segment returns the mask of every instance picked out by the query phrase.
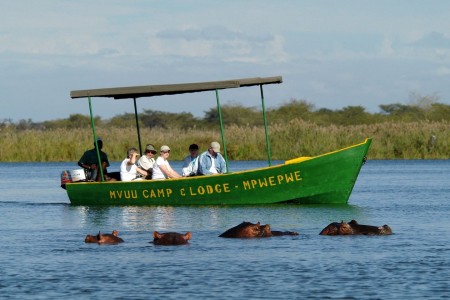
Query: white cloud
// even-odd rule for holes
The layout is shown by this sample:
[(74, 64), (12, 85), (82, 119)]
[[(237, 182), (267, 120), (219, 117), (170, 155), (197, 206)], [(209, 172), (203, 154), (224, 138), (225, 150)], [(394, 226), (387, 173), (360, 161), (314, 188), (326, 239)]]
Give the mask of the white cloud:
[(380, 55), (383, 57), (389, 57), (393, 55), (394, 55), (395, 51), (394, 49), (392, 40), (390, 38), (387, 38), (383, 39), (380, 51)]
[(446, 66), (442, 66), (437, 69), (436, 74), (439, 76), (449, 76), (450, 74), (450, 67)]

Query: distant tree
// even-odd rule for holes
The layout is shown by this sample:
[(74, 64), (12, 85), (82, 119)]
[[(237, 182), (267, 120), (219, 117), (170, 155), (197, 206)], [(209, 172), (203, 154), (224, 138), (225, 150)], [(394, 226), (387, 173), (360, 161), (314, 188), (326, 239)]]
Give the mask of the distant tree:
[(124, 113), (126, 114), (117, 115), (110, 119), (108, 123), (109, 126), (122, 128), (131, 127), (135, 126), (136, 123), (135, 118), (135, 114), (133, 113)]
[(406, 105), (404, 105), (399, 103), (396, 103), (392, 104), (378, 105), (384, 115), (397, 115), (402, 113), (406, 111), (408, 111), (409, 107)]
[(433, 103), (430, 108), (427, 112), (427, 119), (431, 121), (450, 121), (450, 105), (440, 104), (442, 103)]
[[(221, 111), (223, 120), (225, 124), (229, 125), (233, 124), (239, 126), (257, 126), (263, 124), (262, 116), (262, 112), (257, 109), (253, 107), (245, 107), (240, 104), (229, 104), (221, 106)], [(215, 125), (219, 124), (219, 113), (217, 108), (212, 108), (205, 112), (204, 120), (206, 123)]]
[(185, 112), (179, 113), (171, 113), (159, 111), (151, 110), (145, 110), (140, 116), (140, 120), (144, 126), (154, 128), (154, 127), (167, 128), (180, 128), (184, 129), (193, 128), (198, 126), (202, 123), (197, 119), (190, 113)]
[[(90, 117), (86, 115), (76, 114), (72, 114), (67, 121), (67, 127), (70, 128), (83, 128), (90, 127), (91, 125), (91, 121)], [(98, 116), (93, 118), (96, 125), (98, 125), (101, 121), (101, 117)]]
[(21, 130), (25, 130), (34, 128), (33, 127), (33, 123), (31, 119), (26, 119), (28, 120), (22, 119), (21, 119), (16, 126), (16, 129)]
[(411, 92), (409, 95), (411, 106), (416, 106), (424, 110), (426, 110), (430, 109), (433, 104), (438, 102), (440, 98), (436, 93), (429, 95), (423, 95), (419, 93), (415, 92)]
[(6, 128), (13, 127), (16, 125), (12, 122), (14, 121), (10, 118), (5, 118), (0, 124), (0, 128)]
[(283, 104), (279, 107), (268, 111), (268, 116), (270, 116), (271, 122), (276, 123), (281, 123), (287, 120), (291, 120), (297, 118), (305, 120), (309, 120), (313, 117), (314, 105), (310, 103), (305, 100), (300, 100), (292, 99), (288, 102)]
[(336, 111), (330, 109), (324, 108), (318, 109), (320, 110), (315, 111), (313, 121), (318, 124), (321, 125), (326, 125), (338, 123), (339, 119), (339, 117)]
[(395, 104), (379, 105), (380, 109), (382, 110), (382, 114), (389, 116), (388, 120), (397, 121), (405, 121), (409, 122), (411, 121), (424, 120), (425, 116), (424, 110), (417, 106), (403, 105), (405, 104), (396, 103)]
[[(66, 119), (59, 119), (51, 121), (46, 121), (42, 122), (42, 126), (47, 129), (64, 128), (74, 129), (81, 128), (89, 128), (91, 125), (91, 121), (90, 117), (86, 115), (76, 114), (72, 114)], [(97, 116), (93, 118), (96, 125), (96, 126), (100, 126), (102, 124), (102, 120), (101, 117)]]
[(352, 125), (367, 124), (371, 122), (371, 117), (370, 113), (366, 112), (364, 107), (360, 106), (347, 106), (340, 110), (338, 110), (338, 113), (340, 117), (339, 120), (339, 124), (342, 125)]

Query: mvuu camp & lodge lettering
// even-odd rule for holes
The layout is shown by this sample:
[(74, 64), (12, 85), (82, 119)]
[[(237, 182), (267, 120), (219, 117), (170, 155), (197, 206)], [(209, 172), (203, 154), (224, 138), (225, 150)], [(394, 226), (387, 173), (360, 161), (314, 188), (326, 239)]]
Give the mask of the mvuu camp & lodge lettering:
[(300, 171), (293, 171), (293, 172), (243, 181), (239, 184), (233, 186), (228, 183), (209, 184), (185, 187), (180, 188), (178, 193), (174, 193), (173, 188), (168, 188), (133, 190), (109, 190), (109, 199), (121, 200), (136, 199), (141, 197), (145, 199), (154, 199), (169, 198), (176, 195), (183, 197), (192, 197), (225, 193), (229, 193), (233, 190), (248, 190), (263, 189), (281, 185), (284, 185), (302, 180), (300, 175)]

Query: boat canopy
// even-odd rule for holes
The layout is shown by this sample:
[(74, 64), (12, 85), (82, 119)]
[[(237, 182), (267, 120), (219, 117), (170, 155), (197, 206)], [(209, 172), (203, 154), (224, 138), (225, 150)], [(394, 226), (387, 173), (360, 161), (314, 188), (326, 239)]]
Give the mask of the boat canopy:
[(278, 76), (274, 77), (262, 77), (237, 79), (233, 80), (190, 83), (174, 84), (152, 85), (124, 87), (80, 90), (71, 91), (70, 95), (72, 99), (78, 98), (95, 97), (111, 97), (115, 99), (121, 99), (147, 97), (166, 95), (171, 95), (187, 93), (191, 93), (224, 89), (260, 85), (282, 83), (282, 76)]
[[(210, 91), (215, 91), (220, 124), (223, 148), (228, 172), (228, 159), (221, 111), (218, 91), (222, 89), (256, 86), (260, 86), (264, 124), (266, 136), (266, 143), (269, 167), (271, 164), (270, 151), (270, 147), (264, 101), (262, 86), (266, 84), (275, 84), (282, 83), (282, 76), (277, 76), (273, 77), (264, 77), (246, 78), (222, 81), (217, 81), (190, 83), (174, 84), (154, 85), (123, 87), (109, 88), (82, 90), (75, 90), (70, 92), (71, 99), (78, 98), (88, 98), (92, 131), (93, 129), (94, 142), (96, 146), (99, 165), (101, 165), (100, 155), (97, 143), (97, 136), (94, 121), (94, 116), (92, 110), (91, 97), (108, 97), (116, 99), (133, 99), (138, 142), (141, 155), (142, 155), (142, 145), (141, 141), (136, 99), (142, 97), (148, 97), (166, 95), (170, 95)], [(100, 167), (102, 182), (103, 180), (103, 171)]]

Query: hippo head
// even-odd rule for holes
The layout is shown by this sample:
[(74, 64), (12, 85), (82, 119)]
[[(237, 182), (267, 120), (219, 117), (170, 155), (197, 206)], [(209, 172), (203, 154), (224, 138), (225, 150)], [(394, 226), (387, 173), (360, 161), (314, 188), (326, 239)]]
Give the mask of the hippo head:
[[(244, 222), (239, 225), (238, 225), (236, 229), (236, 233), (237, 237), (251, 238), (252, 237), (258, 237), (262, 235), (261, 229), (260, 222), (259, 222), (255, 224), (248, 222)], [(270, 226), (269, 229), (270, 231)]]
[(342, 221), (340, 224), (338, 231), (338, 234), (341, 235), (352, 235), (354, 233), (353, 230), (352, 226), (349, 223)]
[(241, 237), (259, 237), (263, 235), (263, 233), (264, 229), (269, 231), (270, 233), (270, 226), (266, 225), (265, 226), (262, 232), (260, 224), (260, 222), (259, 222), (255, 224), (248, 222), (244, 222), (239, 225), (240, 226), (238, 232), (237, 230), (237, 234)]
[(85, 239), (85, 243), (97, 243), (98, 241), (98, 240), (97, 236), (91, 235), (87, 235)]
[(287, 235), (298, 235), (298, 232), (284, 231), (272, 231), (269, 224), (261, 225), (260, 222), (256, 223), (256, 224), (248, 222), (243, 222), (236, 226), (229, 229), (220, 235), (219, 237), (230, 238), (248, 238), (267, 237)]
[(378, 226), (379, 234), (384, 235), (390, 235), (392, 234), (392, 230), (388, 225), (384, 225), (379, 227)]
[(184, 234), (177, 233), (175, 232), (161, 233), (157, 231), (154, 231), (153, 234), (154, 239), (153, 242), (156, 245), (167, 245), (165, 246), (174, 245), (180, 245), (187, 244), (190, 239), (191, 239), (192, 235), (192, 233), (188, 231)]
[(319, 234), (322, 235), (338, 235), (339, 231), (338, 233), (341, 224), (337, 222), (332, 222), (334, 223), (331, 223), (322, 230)]
[(98, 243), (101, 244), (115, 244), (123, 242), (123, 238), (122, 240), (119, 236), (118, 238), (118, 233), (115, 229), (112, 234), (102, 234), (99, 232), (98, 236), (97, 234)]
[[(256, 223), (256, 224), (249, 222), (242, 222), (242, 223), (236, 226), (229, 229), (220, 235), (220, 237), (231, 238), (251, 238), (264, 236), (264, 233), (261, 228), (260, 222)], [(263, 230), (269, 230), (270, 232), (270, 227), (266, 224)]]
[(260, 231), (259, 236), (264, 237), (268, 237), (272, 236), (272, 231), (271, 233), (270, 225), (268, 224), (264, 224), (266, 225), (261, 225), (259, 229)]
[(118, 232), (119, 231), (115, 230), (110, 234), (103, 234), (99, 231), (100, 232), (96, 235), (87, 235), (85, 238), (85, 243), (97, 243), (101, 244), (102, 243), (113, 244), (123, 242), (123, 240), (119, 237), (118, 236)]

